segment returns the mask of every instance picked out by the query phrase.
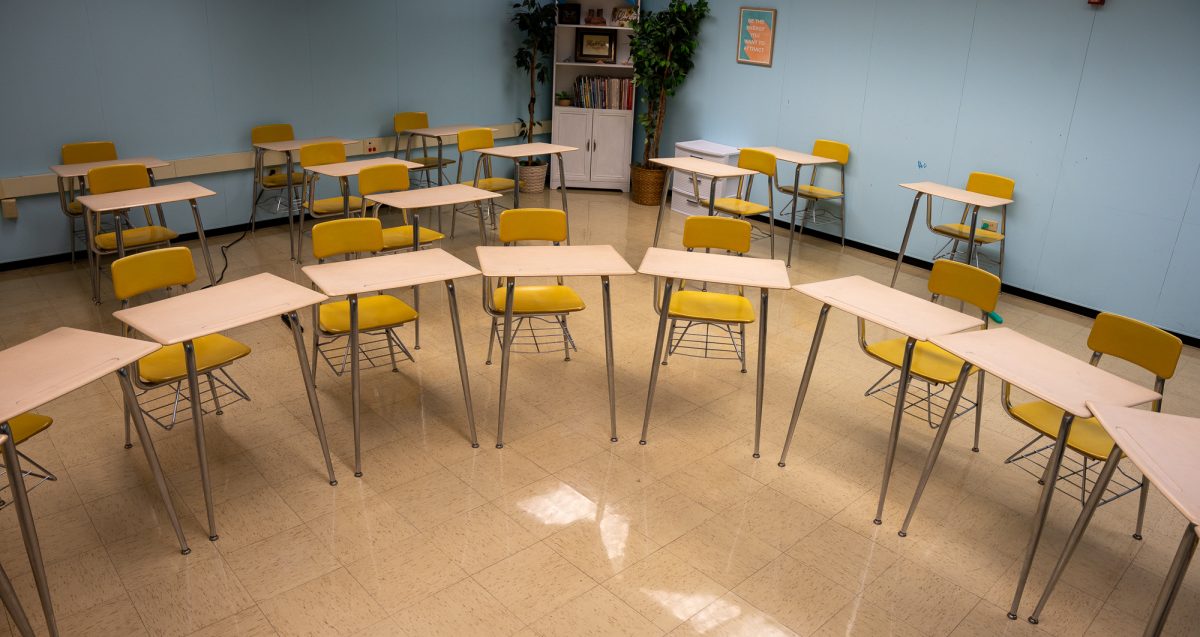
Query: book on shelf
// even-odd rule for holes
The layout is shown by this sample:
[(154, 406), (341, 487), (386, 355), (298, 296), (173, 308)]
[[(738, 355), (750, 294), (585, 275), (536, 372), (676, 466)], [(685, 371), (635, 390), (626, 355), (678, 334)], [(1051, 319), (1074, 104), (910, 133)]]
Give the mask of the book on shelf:
[(594, 108), (628, 110), (632, 110), (634, 102), (634, 87), (632, 79), (601, 76), (581, 76), (576, 79), (574, 86), (573, 106), (585, 108)]

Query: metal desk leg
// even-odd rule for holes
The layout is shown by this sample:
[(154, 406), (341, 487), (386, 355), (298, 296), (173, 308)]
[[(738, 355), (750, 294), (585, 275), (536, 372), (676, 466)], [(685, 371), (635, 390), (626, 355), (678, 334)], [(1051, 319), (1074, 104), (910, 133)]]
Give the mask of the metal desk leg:
[(256, 221), (259, 199), (262, 195), (261, 178), (264, 151), (256, 147), (252, 149), (254, 154), (252, 173), (252, 203), (250, 219), (250, 231), (252, 235), (255, 231)]
[(916, 340), (910, 337), (906, 341), (893, 415), (880, 492), (876, 515), (873, 521), (876, 525), (881, 524), (885, 500), (892, 470), (906, 401), (909, 383), (911, 376), (911, 366)]
[(471, 445), (474, 449), (479, 447), (474, 416), (473, 407), (461, 328), (454, 283), (452, 280), (446, 280), (445, 283), (456, 350), (457, 359), (471, 439)]
[[(293, 311), (286, 316), (294, 338), (294, 342), (300, 368), (311, 410), (317, 435), (321, 445), (330, 485), (336, 486), (337, 482), (332, 464), (330, 451), (316, 392), (314, 377), (316, 360), (311, 361), (314, 366), (310, 366), (304, 345), (301, 327), (297, 312)], [(317, 323), (314, 319), (314, 340), (316, 337)], [(314, 305), (314, 315), (317, 309)]]
[(1152, 612), (1144, 634), (1145, 637), (1156, 637), (1162, 633), (1171, 608), (1174, 602), (1197, 546), (1196, 526), (1188, 523), (1174, 558)]
[[(610, 413), (610, 442), (618, 442), (615, 390), (615, 380), (612, 323), (610, 282), (609, 276), (601, 276), (602, 287), (606, 364)], [(565, 181), (563, 187), (565, 191)]]
[(519, 170), (520, 166), (520, 162), (519, 158), (513, 158), (514, 164), (514, 189), (513, 193), (514, 201), (514, 208), (521, 208), (519, 196), (521, 184), (520, 179), (520, 174)]
[(31, 637), (35, 635), (14, 588), (5, 571), (0, 566), (0, 598), (22, 637)]
[(831, 306), (825, 303), (821, 308), (813, 336), (793, 411), (788, 431), (778, 465), (780, 467), (785, 467), (787, 457), (802, 408), (805, 400), (819, 348)]
[(924, 193), (918, 192), (914, 198), (912, 206), (905, 231), (897, 258), (892, 277), (890, 287), (894, 287), (903, 259), (909, 240), (913, 226), (919, 202)]
[(505, 416), (506, 397), (511, 347), (513, 312), (515, 297), (515, 279), (511, 277), (506, 277), (506, 289), (503, 339), (501, 343), (502, 355), (500, 388), (496, 448), (503, 448), (503, 431)]
[(756, 387), (756, 404), (755, 435), (753, 457), (760, 458), (760, 445), (764, 390), (765, 388), (767, 327), (768, 311), (768, 288), (762, 288), (760, 295), (760, 317)]
[(341, 177), (339, 180), (339, 185), (341, 190), (343, 201), (343, 218), (349, 218), (349, 181), (348, 177)]
[(210, 541), (215, 541), (219, 538), (216, 525), (209, 470), (205, 441), (205, 436), (198, 375), (195, 351), (193, 340), (183, 342), (188, 380), (188, 385), (199, 466), (207, 515)]
[(659, 312), (659, 323), (657, 328), (655, 345), (651, 365), (650, 378), (643, 425), (641, 436), (639, 444), (643, 445), (647, 444), (648, 428), (658, 376), (666, 334), (671, 296), (674, 280), (673, 278), (666, 278), (662, 302)]
[(165, 478), (151, 437), (146, 427), (143, 414), (138, 405), (137, 398), (128, 374), (128, 368), (123, 368), (117, 371), (127, 408), (127, 414), (131, 417), (145, 455), (166, 510), (180, 545), (180, 553), (187, 556), (191, 551), (185, 537), (175, 508), (171, 499)]
[[(443, 140), (441, 136), (436, 136), (437, 142), (438, 164), (437, 168), (438, 176), (438, 184), (439, 186), (443, 185), (442, 167), (443, 159)], [(461, 163), (461, 157), (459, 159)]]
[(196, 199), (190, 199), (189, 202), (193, 216), (201, 249), (210, 283), (210, 285), (216, 285), (217, 280), (215, 276), (207, 241), (197, 203)]
[(795, 172), (791, 208), (792, 216), (789, 236), (788, 247), (787, 267), (791, 268), (791, 260), (796, 227), (796, 216), (798, 200), (798, 191), (800, 180), (801, 165), (797, 164)]
[(1061, 555), (1046, 585), (1034, 611), (1028, 619), (1030, 624), (1038, 624), (1041, 613), (1079, 543), (1104, 495), (1114, 473), (1120, 462), (1122, 455), (1120, 448), (1114, 444), (1091, 492), (1071, 532)]
[(295, 232), (294, 226), (295, 222), (295, 209), (293, 176), (294, 164), (292, 151), (285, 151), (286, 165), (286, 181), (287, 189), (286, 194), (288, 203), (287, 208), (289, 231), (289, 240), (290, 256), (292, 261), (297, 261), (297, 250)]
[[(902, 537), (907, 537), (907, 531), (939, 455), (968, 379), (972, 365), (968, 363), (964, 363), (955, 382), (943, 416), (928, 455), (926, 463), (914, 494), (913, 498), (898, 535)], [(982, 401), (978, 401), (976, 409), (978, 411)], [(979, 370), (979, 375), (984, 372)]]
[(1059, 471), (1074, 418), (1072, 414), (1066, 412), (1061, 422), (1059, 432), (1045, 472), (1043, 476), (1043, 487), (1025, 557), (1012, 602), (1008, 614), (1009, 619), (1016, 620), (1021, 599), (1036, 553), (1057, 481)]
[(672, 168), (665, 168), (664, 179), (657, 218), (654, 239), (651, 247), (657, 247), (659, 242), (662, 227), (664, 224), (664, 216), (666, 212), (666, 202), (668, 193), (670, 189), (671, 180), (674, 172)]
[(979, 205), (972, 207), (971, 222), (968, 239), (966, 263), (971, 266), (975, 254), (976, 248), (975, 240), (977, 225), (977, 220), (980, 207)]
[(710, 181), (710, 193), (708, 211), (708, 216), (715, 216), (715, 196), (716, 192), (717, 178), (711, 176)]
[(354, 473), (356, 477), (362, 477), (361, 454), (361, 424), (360, 401), (360, 374), (359, 351), (359, 299), (357, 294), (348, 295), (350, 330), (348, 346), (351, 366), (352, 418), (355, 462)]
[[(560, 187), (562, 203), (564, 213), (567, 213), (568, 202), (567, 193), (566, 191), (567, 187), (565, 179), (565, 171), (562, 153), (555, 153), (558, 160), (560, 177)], [(568, 237), (569, 235), (569, 221), (568, 223)]]
[[(414, 308), (417, 313), (417, 317), (414, 322), (414, 350), (420, 350), (420, 333), (419, 286), (413, 286)], [(420, 238), (419, 233), (420, 227), (419, 213), (414, 210), (413, 214), (412, 229), (413, 233), (412, 246), (412, 251), (415, 252), (419, 250), (420, 246)]]
[(40, 545), (30, 506), (13, 435), (8, 422), (4, 422), (0, 427), (0, 433), (8, 437), (3, 444), (3, 454), (6, 471), (12, 492), (12, 498), (15, 505), (23, 539), (48, 629), (51, 635), (56, 637), (58, 633), (56, 617), (51, 599)]

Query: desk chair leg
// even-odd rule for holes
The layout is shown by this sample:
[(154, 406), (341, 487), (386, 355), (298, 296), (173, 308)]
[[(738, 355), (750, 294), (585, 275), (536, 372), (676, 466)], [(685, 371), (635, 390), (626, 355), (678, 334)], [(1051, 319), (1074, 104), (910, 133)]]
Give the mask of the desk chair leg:
[(882, 524), (882, 518), (885, 500), (895, 457), (901, 425), (911, 377), (911, 366), (916, 340), (910, 337), (906, 341), (893, 415), (886, 456), (876, 516), (873, 521), (876, 525)]
[(0, 425), (0, 434), (7, 435), (7, 440), (3, 445), (3, 454), (6, 471), (12, 492), (12, 498), (16, 508), (22, 536), (49, 632), (53, 636), (57, 637), (58, 633), (56, 618), (51, 599), (40, 545), (30, 505), (18, 454), (11, 429), (7, 421)]
[(463, 391), (470, 434), (471, 445), (474, 449), (479, 447), (477, 436), (474, 414), (465, 354), (462, 338), (462, 333), (454, 284), (451, 280), (445, 281), (447, 295), (461, 384)]
[[(901, 537), (906, 537), (908, 529), (940, 453), (964, 389), (969, 376), (971, 364), (965, 362), (960, 371), (959, 376), (954, 384), (947, 406), (930, 449), (926, 462), (901, 529), (897, 534)], [(980, 408), (977, 402), (976, 410)]]
[(503, 337), (500, 344), (501, 348), (501, 373), (496, 448), (499, 449), (503, 448), (503, 430), (505, 418), (506, 397), (511, 348), (513, 313), (515, 298), (515, 279), (509, 276), (506, 280), (506, 289)]
[(192, 198), (189, 202), (194, 221), (201, 250), (209, 280), (210, 285), (216, 285), (217, 281), (213, 268), (211, 255), (209, 251), (208, 244), (203, 225), (196, 200)]
[[(417, 313), (417, 317), (414, 321), (414, 350), (420, 350), (420, 312), (419, 308), (420, 304), (419, 297), (419, 286), (413, 286), (412, 290), (414, 301), (414, 309)], [(418, 242), (414, 239), (414, 245)]]
[(1156, 637), (1162, 633), (1171, 608), (1176, 598), (1197, 546), (1196, 524), (1187, 524), (1183, 536), (1154, 607), (1148, 624), (1144, 633), (1145, 637)]
[[(297, 313), (293, 311), (287, 315), (289, 325), (293, 334), (299, 364), (316, 430), (323, 454), (330, 485), (336, 486), (337, 482), (332, 464), (329, 446), (318, 401), (314, 379), (314, 375), (309, 372), (310, 367), (305, 351), (301, 330), (301, 326)], [(315, 334), (317, 328), (315, 320), (313, 328)], [(314, 370), (316, 361), (314, 359), (313, 364)]]
[(781, 468), (786, 466), (786, 460), (802, 408), (805, 400), (819, 348), (831, 306), (825, 303), (821, 308), (808, 355), (790, 422), (788, 431), (778, 465)]
[(360, 394), (359, 315), (359, 299), (357, 294), (348, 295), (350, 329), (349, 340), (350, 362), (351, 368), (352, 420), (354, 444), (354, 474), (357, 478), (362, 476), (361, 453), (361, 427)]
[(747, 373), (746, 362), (746, 341), (745, 337), (746, 333), (746, 326), (743, 322), (739, 327), (739, 337), (741, 350), (739, 354), (739, 357), (741, 365), (741, 373)]
[[(618, 442), (617, 427), (616, 402), (612, 320), (610, 280), (609, 276), (602, 276), (603, 315), (605, 336), (605, 349), (608, 392), (610, 412), (610, 442)], [(560, 181), (565, 192), (565, 181), (560, 175)], [(560, 157), (560, 173), (561, 175), (561, 154)]]
[(518, 158), (514, 158), (514, 188), (513, 190), (514, 208), (520, 208), (520, 195), (519, 195), (521, 186), (520, 173), (520, 161)]
[(971, 225), (969, 229), (969, 236), (967, 242), (966, 264), (970, 265), (974, 265), (973, 260), (977, 251), (977, 247), (975, 241), (977, 226), (978, 215), (980, 206), (973, 206), (971, 216)]
[(0, 566), (0, 598), (22, 637), (31, 637), (35, 635), (14, 588), (5, 571)]
[(224, 415), (220, 405), (218, 393), (215, 384), (213, 373), (208, 373), (206, 376), (208, 386), (214, 402), (214, 410), (216, 415)]
[(768, 308), (768, 288), (762, 288), (760, 295), (760, 317), (758, 355), (756, 378), (756, 405), (755, 436), (753, 458), (760, 458), (760, 446), (764, 391), (765, 387), (767, 330)]
[(981, 428), (983, 398), (984, 400), (985, 376), (984, 370), (980, 369), (977, 373), (977, 385), (975, 407), (975, 425), (972, 452), (978, 453), (980, 449), (979, 447)]
[(788, 256), (786, 262), (788, 268), (791, 268), (791, 261), (793, 245), (795, 235), (797, 206), (798, 202), (798, 189), (800, 181), (800, 174), (801, 166), (797, 164), (795, 172), (792, 194), (791, 209), (791, 226), (789, 234), (788, 247)]
[(659, 312), (659, 322), (656, 334), (655, 348), (653, 353), (648, 393), (641, 436), (639, 444), (643, 445), (647, 444), (647, 436), (652, 407), (660, 366), (659, 362), (663, 355), (664, 341), (666, 334), (671, 296), (674, 280), (673, 278), (666, 278), (661, 308)]
[(498, 321), (497, 317), (493, 317), (489, 334), (489, 342), (488, 353), (485, 362), (486, 365), (492, 365), (492, 359), (493, 347), (496, 339), (496, 335), (498, 328)]
[[(314, 385), (318, 367), (320, 355), (319, 347), (320, 341), (319, 304), (313, 304), (313, 318), (312, 325), (313, 329), (312, 340), (312, 355), (310, 365), (310, 376)], [(301, 326), (298, 320), (292, 322), (292, 329), (299, 333)]]
[(191, 340), (183, 342), (189, 387), (189, 393), (198, 458), (208, 523), (210, 541), (218, 540), (218, 536), (213, 505), (211, 483), (205, 443), (205, 436), (194, 344)]
[(1032, 624), (1038, 624), (1040, 616), (1054, 589), (1079, 543), (1103, 497), (1106, 490), (1120, 462), (1122, 453), (1118, 446), (1114, 445), (1071, 532), (1033, 613), (1027, 620)]
[(1139, 496), (1139, 503), (1138, 514), (1135, 531), (1132, 535), (1134, 539), (1139, 541), (1143, 539), (1142, 532), (1149, 491), (1150, 487), (1150, 483), (1147, 478), (1143, 475)]
[(125, 403), (136, 428), (140, 442), (174, 531), (179, 542), (181, 554), (186, 555), (190, 554), (191, 550), (187, 543), (175, 508), (170, 496), (169, 490), (152, 439), (146, 426), (144, 418), (138, 404), (135, 392), (127, 370), (129, 368), (123, 368), (117, 372), (121, 385)]
[(569, 332), (567, 328), (565, 315), (558, 315), (556, 319), (560, 327), (562, 334), (562, 340), (564, 348), (564, 361), (567, 362), (571, 361), (570, 352)]
[(1043, 477), (1044, 483), (1025, 557), (1012, 602), (1008, 614), (1009, 619), (1016, 620), (1020, 602), (1033, 563), (1055, 488), (1058, 474), (1066, 448), (1065, 441), (1068, 439), (1074, 418), (1073, 414), (1065, 413), (1061, 423), (1057, 438)]
[(910, 237), (919, 204), (922, 194), (918, 192), (914, 198), (912, 206), (905, 231), (899, 251), (891, 280), (890, 287), (894, 288), (903, 260)]
[(660, 203), (656, 223), (654, 238), (651, 247), (657, 247), (664, 222), (664, 216), (666, 212), (666, 202), (673, 174), (673, 169), (667, 168), (664, 174), (664, 180), (660, 199)]
[[(567, 189), (565, 177), (565, 173), (564, 162), (562, 154), (558, 153), (556, 156), (558, 160), (560, 179), (560, 187), (562, 204), (564, 213), (568, 213), (567, 206), (568, 206)], [(568, 244), (569, 242), (569, 215), (567, 215), (568, 219)]]

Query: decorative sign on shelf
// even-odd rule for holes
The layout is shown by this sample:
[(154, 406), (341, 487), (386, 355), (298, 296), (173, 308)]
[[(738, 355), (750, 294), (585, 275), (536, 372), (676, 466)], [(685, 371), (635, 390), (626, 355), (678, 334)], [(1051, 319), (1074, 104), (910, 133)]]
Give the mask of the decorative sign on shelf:
[(741, 7), (739, 15), (739, 29), (737, 55), (737, 63), (770, 67), (772, 65), (777, 11), (774, 9)]

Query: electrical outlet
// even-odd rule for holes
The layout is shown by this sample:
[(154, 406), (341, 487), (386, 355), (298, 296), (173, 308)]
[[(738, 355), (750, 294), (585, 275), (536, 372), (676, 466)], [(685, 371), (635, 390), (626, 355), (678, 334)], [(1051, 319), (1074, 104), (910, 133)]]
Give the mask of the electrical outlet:
[(0, 210), (4, 219), (14, 220), (18, 218), (17, 202), (15, 198), (7, 198), (0, 201)]
[(379, 152), (379, 144), (378, 140), (374, 139), (369, 139), (364, 141), (364, 154), (373, 154)]
[(980, 229), (994, 232), (998, 231), (998, 223), (995, 221), (987, 219), (983, 219), (980, 224)]

